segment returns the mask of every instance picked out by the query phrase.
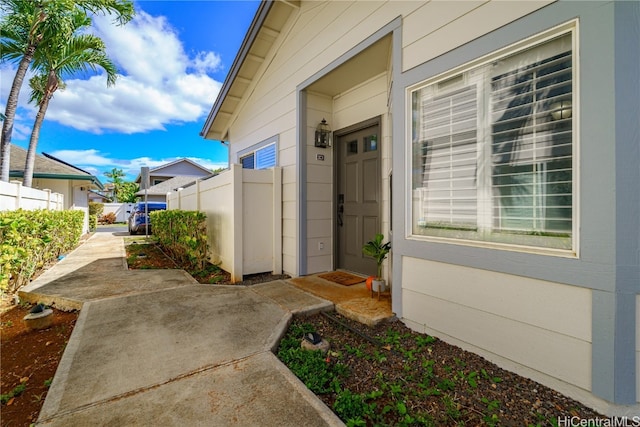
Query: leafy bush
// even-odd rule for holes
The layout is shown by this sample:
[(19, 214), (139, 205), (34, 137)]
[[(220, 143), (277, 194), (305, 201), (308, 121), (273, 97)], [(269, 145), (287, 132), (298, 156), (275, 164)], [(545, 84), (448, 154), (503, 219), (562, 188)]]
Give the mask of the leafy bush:
[(340, 389), (340, 375), (343, 370), (343, 366), (329, 363), (327, 359), (320, 350), (306, 350), (301, 347), (300, 343), (302, 338), (305, 333), (314, 331), (310, 324), (292, 325), (292, 326), (280, 343), (277, 355), (280, 360), (312, 391), (317, 394), (323, 394)]
[(104, 205), (103, 203), (93, 202), (89, 202), (89, 215), (94, 215), (98, 217), (103, 213), (104, 209)]
[(80, 211), (59, 211), (37, 210), (33, 211), (18, 210), (0, 212), (0, 291), (13, 293), (28, 283), (35, 273), (46, 264), (56, 259), (61, 254), (73, 249), (78, 243), (83, 230), (84, 212)]
[(163, 250), (169, 253), (174, 260), (189, 270), (204, 270), (209, 257), (207, 239), (206, 217), (204, 213), (196, 211), (168, 210), (150, 211), (150, 221), (153, 232)]
[(90, 231), (94, 231), (97, 229), (98, 221), (97, 215), (93, 214), (92, 214), (90, 215), (89, 216), (89, 227)]
[(98, 220), (101, 224), (114, 224), (116, 221), (116, 215), (113, 211), (108, 213), (100, 216)]

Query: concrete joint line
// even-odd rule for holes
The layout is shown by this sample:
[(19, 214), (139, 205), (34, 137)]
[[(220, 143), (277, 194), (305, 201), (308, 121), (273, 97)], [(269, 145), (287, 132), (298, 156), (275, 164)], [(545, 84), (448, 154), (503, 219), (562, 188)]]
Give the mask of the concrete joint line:
[(123, 399), (158, 388), (165, 385), (191, 377), (215, 369), (236, 364), (244, 361), (263, 353), (273, 353), (267, 349), (255, 352), (245, 356), (232, 360), (218, 364), (208, 365), (186, 373), (181, 374), (162, 382), (139, 388), (101, 400), (56, 413), (54, 416), (38, 420), (38, 424), (43, 424), (55, 419), (83, 411), (95, 407)]

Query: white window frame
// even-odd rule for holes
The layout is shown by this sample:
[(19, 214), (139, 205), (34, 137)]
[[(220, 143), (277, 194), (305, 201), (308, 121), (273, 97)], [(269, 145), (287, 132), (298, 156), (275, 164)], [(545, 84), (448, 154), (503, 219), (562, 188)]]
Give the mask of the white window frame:
[[(579, 72), (578, 21), (574, 20), (503, 48), (477, 59), (466, 63), (438, 75), (429, 78), (406, 88), (406, 134), (407, 148), (405, 160), (406, 171), (407, 205), (405, 224), (405, 235), (409, 240), (430, 241), (539, 253), (567, 257), (579, 257), (579, 181), (579, 133), (579, 85), (578, 76)], [(473, 78), (472, 72), (499, 59), (518, 54), (528, 49), (537, 47), (550, 40), (570, 34), (573, 60), (572, 77), (572, 182), (571, 249), (550, 248), (529, 243), (497, 242), (483, 239), (480, 233), (472, 238), (462, 233), (444, 233), (440, 236), (416, 234), (412, 230), (418, 220), (415, 216), (414, 196), (413, 115), (412, 95), (415, 91), (441, 83), (450, 81), (455, 82), (458, 76), (463, 75), (465, 79)], [(477, 136), (479, 156), (485, 156), (491, 141), (481, 134), (488, 129), (479, 127)], [(478, 179), (491, 180), (490, 174), (476, 175)], [(483, 208), (478, 206), (479, 222), (487, 220), (481, 218)], [(480, 191), (487, 190), (490, 186), (479, 184)], [(489, 104), (478, 105), (478, 110), (487, 109)]]
[[(242, 159), (247, 157), (253, 155), (254, 159), (254, 169), (267, 169), (273, 167), (277, 167), (279, 163), (279, 149), (278, 145), (279, 140), (278, 136), (274, 136), (251, 146), (249, 148), (242, 150), (237, 153), (237, 163), (242, 164)], [(274, 148), (274, 164), (266, 167), (257, 168), (256, 166), (257, 162), (260, 152), (273, 146)]]

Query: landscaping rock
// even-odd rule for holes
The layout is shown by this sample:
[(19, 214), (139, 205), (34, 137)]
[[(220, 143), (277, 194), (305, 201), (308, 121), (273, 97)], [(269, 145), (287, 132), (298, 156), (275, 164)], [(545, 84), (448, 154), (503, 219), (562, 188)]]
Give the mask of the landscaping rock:
[(323, 339), (318, 343), (314, 344), (310, 342), (305, 339), (304, 338), (301, 342), (301, 348), (305, 349), (306, 350), (318, 350), (322, 351), (323, 354), (326, 354), (330, 347), (330, 343), (327, 340)]
[(47, 308), (39, 312), (31, 313), (27, 314), (24, 318), (25, 325), (28, 329), (33, 330), (45, 329), (51, 326), (53, 321), (53, 309)]

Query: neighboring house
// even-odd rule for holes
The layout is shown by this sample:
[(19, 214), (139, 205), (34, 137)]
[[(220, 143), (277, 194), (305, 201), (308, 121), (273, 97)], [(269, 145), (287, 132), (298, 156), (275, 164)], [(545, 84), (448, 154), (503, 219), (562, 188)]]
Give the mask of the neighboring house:
[(110, 202), (110, 198), (101, 192), (94, 190), (90, 190), (88, 194), (88, 196), (89, 202), (104, 203)]
[[(45, 153), (41, 155), (36, 154), (32, 184), (32, 188), (46, 189), (63, 194), (64, 198), (65, 209), (77, 209), (85, 211), (85, 221), (84, 232), (89, 232), (88, 213), (89, 193), (93, 190), (102, 190), (104, 185), (92, 174)], [(24, 172), (27, 150), (12, 144), (10, 158), (10, 180), (22, 180)]]
[[(188, 159), (183, 158), (149, 170), (149, 181), (150, 186), (157, 185), (164, 181), (177, 176), (183, 176), (204, 177), (212, 174), (211, 170)], [(134, 182), (141, 185), (141, 176), (139, 173)]]
[[(374, 266), (361, 256), (361, 245), (379, 231), (392, 239), (392, 262), (384, 271), (392, 286), (392, 309), (409, 326), (476, 352), (502, 366), (546, 384), (608, 414), (640, 414), (640, 160), (638, 120), (640, 113), (639, 2), (589, 1), (464, 2), (416, 1), (263, 1), (260, 6), (203, 129), (203, 137), (228, 143), (231, 162), (258, 168), (276, 166), (282, 167), (282, 263), (284, 271), (296, 277), (338, 268), (369, 274)], [(316, 129), (324, 118), (332, 130), (331, 147), (316, 138)]]
[[(199, 176), (176, 176), (149, 187), (147, 191), (147, 200), (150, 202), (166, 202), (166, 196), (168, 192), (175, 191), (188, 185), (204, 177), (201, 175)], [(144, 201), (145, 194), (145, 190), (140, 190), (134, 195), (141, 197)]]

